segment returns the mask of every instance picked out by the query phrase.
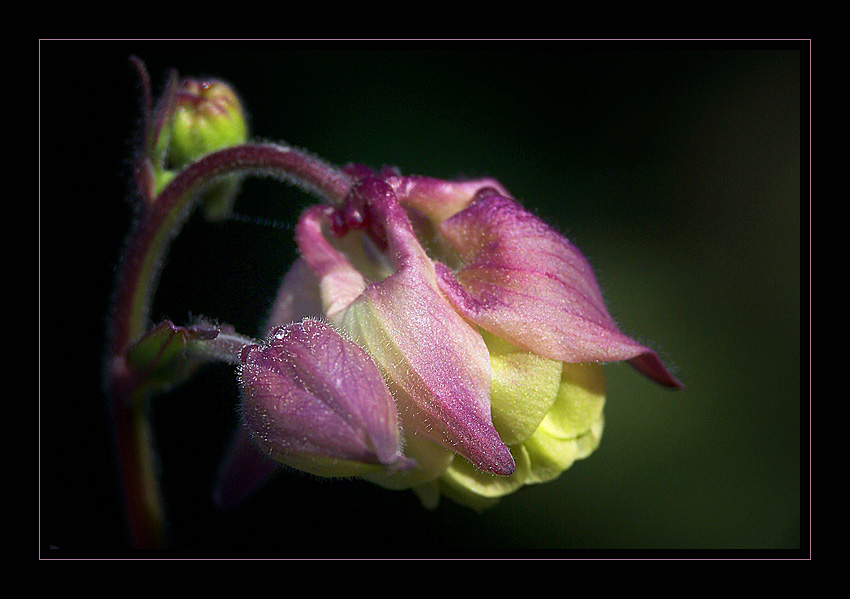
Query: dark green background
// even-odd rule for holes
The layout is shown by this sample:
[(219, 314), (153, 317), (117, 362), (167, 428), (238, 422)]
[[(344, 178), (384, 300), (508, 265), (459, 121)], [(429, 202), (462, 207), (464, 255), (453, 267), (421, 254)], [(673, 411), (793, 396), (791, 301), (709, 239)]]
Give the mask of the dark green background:
[[(156, 401), (154, 413), (175, 556), (354, 556), (585, 555), (568, 550), (649, 550), (793, 550), (808, 546), (808, 377), (800, 377), (809, 335), (801, 342), (801, 216), (808, 216), (808, 45), (804, 43), (602, 42), (42, 42), (40, 48), (40, 276), (39, 519), (42, 556), (125, 556), (125, 538), (99, 381), (104, 324), (115, 264), (130, 221), (128, 161), (139, 114), (139, 90), (127, 57), (135, 53), (147, 63), (158, 90), (170, 66), (185, 75), (215, 75), (233, 82), (250, 110), (253, 134), (308, 149), (332, 163), (394, 164), (407, 174), (498, 177), (517, 198), (571, 238), (592, 261), (612, 313), (624, 331), (656, 348), (687, 387), (669, 393), (622, 364), (609, 365), (605, 431), (600, 449), (549, 484), (525, 488), (482, 515), (445, 501), (436, 511), (425, 511), (411, 492), (389, 492), (358, 481), (324, 482), (295, 473), (282, 474), (240, 509), (222, 514), (210, 505), (210, 486), (235, 418), (237, 388), (231, 367), (212, 367), (185, 387)], [(237, 203), (236, 212), (279, 222), (275, 227), (233, 222), (214, 226), (195, 216), (174, 244), (154, 307), (154, 316), (182, 322), (201, 313), (254, 335), (294, 250), (290, 226), (312, 199), (288, 185), (252, 178)]]

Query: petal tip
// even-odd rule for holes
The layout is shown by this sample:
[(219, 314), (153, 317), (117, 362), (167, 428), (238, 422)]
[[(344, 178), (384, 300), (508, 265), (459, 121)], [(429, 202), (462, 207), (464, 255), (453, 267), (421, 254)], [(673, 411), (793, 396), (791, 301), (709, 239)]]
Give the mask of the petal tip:
[(492, 472), (497, 475), (502, 476), (509, 476), (514, 473), (516, 466), (515, 460), (509, 451), (506, 451), (504, 456), (501, 456)]
[(642, 374), (657, 383), (665, 387), (675, 390), (684, 389), (684, 384), (672, 375), (655, 352), (648, 351), (629, 360), (629, 363)]
[[(483, 471), (500, 476), (509, 476), (516, 470), (516, 464), (508, 446), (497, 437), (489, 442), (483, 442), (477, 445), (471, 451), (459, 452), (465, 457), (475, 466)], [(497, 435), (494, 428), (493, 433)]]

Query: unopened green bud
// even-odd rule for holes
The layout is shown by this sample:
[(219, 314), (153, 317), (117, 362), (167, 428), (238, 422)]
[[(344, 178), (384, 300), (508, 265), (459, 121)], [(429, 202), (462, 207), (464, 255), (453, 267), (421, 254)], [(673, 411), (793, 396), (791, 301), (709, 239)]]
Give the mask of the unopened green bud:
[(226, 83), (219, 81), (201, 81), (194, 79), (184, 79), (177, 94), (171, 128), (171, 137), (166, 160), (173, 168), (178, 168), (211, 152), (243, 143), (247, 140), (248, 131), (247, 124), (240, 100), (232, 88)]
[(170, 321), (164, 321), (146, 333), (131, 346), (127, 353), (127, 366), (143, 385), (153, 389), (166, 389), (186, 378), (201, 362), (198, 354), (191, 355), (192, 344), (211, 340), (218, 336), (220, 329), (211, 325), (199, 325), (188, 327), (176, 326)]
[[(169, 131), (168, 145), (165, 155), (165, 167), (172, 172), (212, 152), (245, 143), (248, 138), (248, 127), (245, 112), (237, 95), (231, 86), (219, 80), (206, 81), (188, 78), (183, 80), (176, 95)], [(203, 206), (206, 216), (213, 221), (228, 215), (241, 183), (241, 178), (231, 178), (221, 182), (206, 192), (203, 198)], [(170, 178), (163, 176), (163, 184)]]

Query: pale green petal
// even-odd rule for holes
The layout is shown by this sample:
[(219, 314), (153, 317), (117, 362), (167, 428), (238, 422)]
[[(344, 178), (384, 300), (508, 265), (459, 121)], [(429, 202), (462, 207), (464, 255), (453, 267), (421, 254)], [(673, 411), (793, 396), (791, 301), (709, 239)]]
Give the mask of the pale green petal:
[(524, 442), (523, 446), (529, 455), (530, 465), (529, 474), (526, 481), (529, 484), (548, 482), (558, 477), (562, 472), (570, 467), (577, 458), (579, 452), (577, 439), (573, 438), (569, 439), (554, 437), (541, 428), (534, 435)]
[(557, 398), (551, 410), (541, 422), (540, 428), (553, 437), (566, 439), (576, 438), (586, 432), (601, 415), (605, 400), (605, 380), (602, 366), (597, 364), (577, 364), (565, 363)]
[(556, 401), (533, 435), (523, 443), (530, 457), (530, 468), (527, 484), (546, 482), (556, 478), (576, 460), (586, 457), (596, 449), (600, 440), (604, 421), (602, 412), (605, 399), (605, 384), (603, 368), (596, 364), (575, 364), (565, 363)]
[(577, 438), (578, 446), (578, 453), (575, 459), (583, 459), (590, 455), (599, 445), (604, 427), (604, 417), (601, 413), (599, 417), (586, 433)]
[(509, 476), (497, 476), (479, 470), (468, 461), (459, 457), (454, 460), (440, 478), (441, 484), (451, 490), (453, 499), (457, 493), (460, 497), (467, 497), (471, 500), (477, 497), (490, 498), (497, 498), (512, 493), (525, 484), (530, 465), (528, 452), (520, 445), (514, 455), (516, 466), (514, 473)]
[[(507, 421), (513, 428), (498, 430), (503, 437), (518, 430), (534, 418), (524, 418), (520, 413), (524, 405), (534, 411), (545, 405), (547, 412), (537, 428), (520, 443), (509, 444), (516, 463), (516, 471), (509, 477), (500, 477), (481, 472), (464, 459), (455, 459), (438, 480), (441, 492), (456, 502), (480, 510), (490, 507), (500, 499), (525, 485), (548, 482), (558, 477), (578, 459), (586, 457), (596, 449), (601, 437), (604, 420), (602, 411), (605, 399), (605, 382), (602, 366), (595, 364), (554, 363), (558, 366), (555, 382), (557, 389), (553, 399), (542, 399), (543, 393), (535, 390), (545, 385), (531, 383), (518, 373), (522, 370), (515, 364), (533, 364), (533, 357), (519, 357), (522, 353), (512, 346), (485, 333), (484, 337), (490, 351), (493, 368), (493, 420), (504, 427)], [(549, 360), (543, 360), (532, 368), (536, 375), (547, 371)], [(515, 412), (512, 416), (506, 407), (511, 405)]]
[(598, 418), (585, 433), (575, 438), (562, 438), (551, 435), (542, 427), (523, 444), (528, 453), (530, 461), (530, 470), (525, 484), (532, 484), (548, 482), (558, 477), (577, 460), (587, 457), (598, 447), (601, 437), (604, 424), (604, 417), (600, 414)]
[(516, 347), (489, 333), (481, 331), (490, 353), (491, 371), (491, 410), (493, 422), (503, 441), (510, 446), (520, 443), (532, 435), (555, 401), (561, 380), (562, 363), (544, 358)]
[(501, 496), (497, 497), (487, 497), (474, 493), (469, 489), (448, 483), (441, 478), (438, 482), (441, 494), (448, 498), (455, 503), (468, 507), (480, 512), (493, 507), (499, 503)]
[(411, 488), (420, 500), (423, 506), (427, 509), (433, 510), (439, 505), (440, 497), (440, 484), (436, 481), (431, 481)]

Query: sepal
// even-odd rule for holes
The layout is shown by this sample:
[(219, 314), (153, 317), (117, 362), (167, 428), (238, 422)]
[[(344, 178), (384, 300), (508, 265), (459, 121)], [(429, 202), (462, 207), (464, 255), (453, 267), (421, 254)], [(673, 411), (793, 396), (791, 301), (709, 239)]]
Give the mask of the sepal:
[(479, 191), (467, 207), (441, 223), (438, 235), (443, 244), (451, 249), (457, 266), (454, 270), (443, 264), (437, 266), (441, 289), (460, 313), (492, 334), (546, 358), (567, 362), (610, 362), (628, 360), (645, 375), (665, 386), (680, 387), (680, 383), (667, 371), (654, 351), (623, 334), (609, 313), (590, 265), (578, 249), (539, 218), (493, 188)]
[(274, 329), (262, 346), (250, 345), (242, 349), (240, 373), (243, 418), (255, 441), (264, 452), (277, 461), (320, 476), (355, 476), (385, 468), (394, 469), (412, 467), (412, 462), (403, 456), (395, 405), (387, 387), (369, 356), (356, 345), (340, 336), (329, 324), (316, 320), (306, 319), (300, 323)]

